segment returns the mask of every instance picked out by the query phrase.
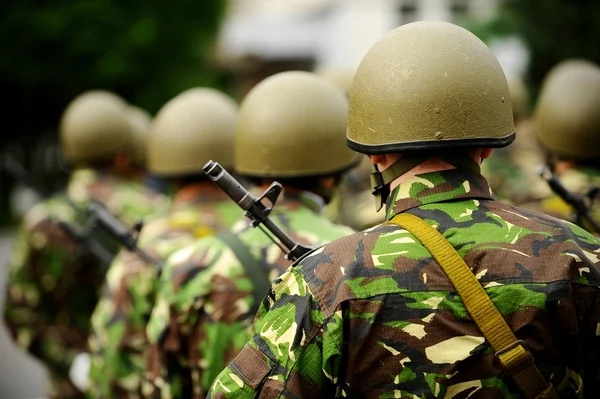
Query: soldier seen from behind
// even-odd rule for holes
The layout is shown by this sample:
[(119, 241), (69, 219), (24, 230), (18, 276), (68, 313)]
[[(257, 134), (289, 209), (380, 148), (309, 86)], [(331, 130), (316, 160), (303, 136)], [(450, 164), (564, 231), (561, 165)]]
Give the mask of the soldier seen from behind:
[(568, 60), (556, 65), (545, 78), (536, 108), (534, 118), (536, 135), (542, 147), (546, 150), (548, 167), (564, 187), (568, 191), (587, 208), (596, 225), (592, 226), (589, 221), (583, 220), (580, 213), (576, 210), (558, 194), (549, 195), (538, 203), (537, 207), (543, 212), (568, 220), (574, 220), (597, 235), (600, 235), (600, 229), (597, 227), (600, 222), (600, 67), (588, 61), (582, 60)]
[(242, 351), (214, 381), (209, 398), (328, 398), (332, 397), (391, 398), (553, 398), (562, 397), (597, 398), (598, 392), (600, 293), (600, 241), (574, 224), (496, 201), (479, 169), (481, 161), (489, 156), (493, 148), (509, 145), (515, 137), (509, 90), (503, 71), (490, 49), (470, 31), (446, 22), (419, 21), (396, 28), (375, 43), (362, 60), (351, 88), (347, 139), (350, 147), (369, 156), (374, 166), (372, 184), (378, 206), (386, 205), (387, 222), (330, 243), (308, 254), (274, 282), (256, 317), (250, 336)]
[[(271, 281), (285, 271), (291, 263), (264, 232), (242, 222), (232, 232), (203, 239), (175, 253), (169, 258), (163, 271), (158, 298), (147, 330), (152, 346), (149, 368), (148, 392), (155, 397), (201, 398), (205, 396), (212, 381), (223, 367), (241, 350), (246, 340), (249, 327)], [(283, 185), (283, 196), (275, 205), (269, 216), (279, 227), (296, 241), (306, 245), (319, 245), (351, 233), (352, 229), (332, 223), (320, 214), (324, 205), (331, 199), (343, 173), (357, 163), (357, 154), (345, 147), (345, 134), (347, 119), (347, 99), (334, 85), (310, 73), (293, 71), (280, 73), (265, 79), (252, 89), (242, 102), (234, 139), (235, 147), (234, 170), (262, 191), (276, 180)]]
[[(116, 250), (116, 244), (89, 232), (90, 236), (74, 236), (72, 226), (83, 226), (87, 220), (87, 206), (92, 202), (99, 202), (129, 225), (162, 208), (163, 198), (149, 194), (138, 182), (129, 180), (129, 140), (131, 134), (126, 102), (113, 93), (102, 91), (89, 91), (75, 98), (65, 110), (60, 125), (61, 150), (69, 166), (73, 168), (66, 190), (51, 197), (32, 208), (25, 216), (13, 250), (5, 308), (5, 322), (16, 343), (45, 364), (49, 372), (51, 386), (47, 389), (50, 398), (81, 398), (84, 394), (70, 381), (69, 372), (77, 355), (88, 351), (87, 339), (90, 328), (90, 317), (98, 299), (107, 265)], [(104, 256), (99, 259), (98, 252), (91, 251), (91, 244), (102, 247)]]
[(138, 238), (138, 246), (157, 262), (149, 263), (133, 252), (122, 250), (111, 265), (107, 278), (107, 286), (92, 318), (93, 332), (90, 339), (92, 354), (89, 395), (94, 398), (141, 398), (141, 381), (146, 362), (147, 342), (145, 336), (146, 325), (153, 305), (161, 264), (171, 253), (192, 243), (197, 239), (229, 228), (244, 215), (230, 199), (205, 176), (202, 167), (209, 159), (215, 159), (229, 167), (233, 164), (233, 137), (237, 115), (237, 106), (233, 100), (219, 91), (208, 88), (193, 88), (182, 93), (165, 104), (153, 120), (148, 141), (147, 167), (150, 173), (163, 179), (173, 194), (169, 216), (148, 220)]

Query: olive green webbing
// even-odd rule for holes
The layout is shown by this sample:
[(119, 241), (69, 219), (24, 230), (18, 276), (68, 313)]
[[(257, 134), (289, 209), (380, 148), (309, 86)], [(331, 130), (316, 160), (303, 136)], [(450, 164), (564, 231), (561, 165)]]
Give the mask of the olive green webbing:
[(527, 399), (557, 399), (558, 397), (553, 387), (543, 376), (535, 365), (532, 357), (522, 341), (518, 340), (500, 313), (468, 266), (448, 241), (433, 227), (415, 215), (404, 213), (394, 216), (390, 222), (412, 233), (425, 247), (440, 265), (451, 281), (463, 302), (465, 307), (495, 352), (497, 358)]

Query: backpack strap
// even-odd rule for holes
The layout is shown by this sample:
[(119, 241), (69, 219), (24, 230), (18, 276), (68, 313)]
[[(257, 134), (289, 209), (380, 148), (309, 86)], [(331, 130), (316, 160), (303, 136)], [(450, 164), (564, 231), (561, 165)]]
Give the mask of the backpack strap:
[(253, 287), (253, 303), (250, 309), (251, 314), (256, 314), (261, 303), (269, 289), (271, 284), (267, 268), (252, 255), (246, 245), (234, 234), (230, 232), (225, 232), (218, 235), (218, 238), (221, 238), (233, 252), (243, 266), (249, 279), (251, 280)]
[(405, 212), (394, 217), (390, 222), (406, 230), (415, 236), (431, 254), (442, 268), (454, 286), (465, 307), (495, 352), (495, 357), (511, 377), (527, 399), (554, 399), (558, 398), (553, 386), (547, 381), (536, 366), (533, 357), (522, 340), (518, 340), (479, 282), (463, 259), (442, 234), (429, 224), (417, 216)]

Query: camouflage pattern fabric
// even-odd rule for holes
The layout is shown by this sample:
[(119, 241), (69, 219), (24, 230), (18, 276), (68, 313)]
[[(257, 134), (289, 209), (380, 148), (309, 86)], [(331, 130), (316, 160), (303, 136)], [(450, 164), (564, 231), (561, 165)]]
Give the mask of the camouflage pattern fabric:
[[(128, 223), (133, 223), (151, 211), (159, 211), (165, 207), (166, 199), (148, 194), (138, 183), (127, 181), (111, 175), (83, 168), (73, 173), (67, 188), (67, 194), (59, 194), (34, 206), (26, 215), (13, 248), (5, 308), (5, 322), (16, 343), (43, 362), (50, 372), (51, 385), (49, 395), (54, 398), (78, 398), (83, 396), (69, 380), (68, 373), (75, 354), (87, 351), (87, 339), (90, 327), (90, 317), (97, 302), (105, 271), (99, 261), (80, 248), (75, 241), (58, 226), (57, 220), (73, 223), (83, 223), (86, 205), (93, 199), (105, 203), (109, 209)], [(74, 204), (80, 211), (76, 211), (70, 203)]]
[(490, 157), (482, 163), (482, 173), (488, 181), (492, 190), (498, 199), (516, 205), (538, 201), (549, 196), (551, 192), (547, 185), (538, 175), (538, 167), (544, 164), (543, 151), (539, 148), (532, 130), (532, 124), (528, 119), (517, 122), (517, 138), (511, 146), (499, 149), (494, 149)]
[[(592, 187), (600, 188), (600, 170), (591, 168), (570, 169), (558, 177), (560, 181), (567, 190), (576, 195), (585, 196)], [(537, 203), (530, 205), (544, 213), (566, 220), (574, 221), (575, 215), (573, 208), (569, 205), (556, 194), (552, 194), (541, 200)], [(600, 189), (592, 202), (590, 215), (597, 221), (600, 222)], [(583, 227), (587, 227), (585, 223)]]
[[(250, 338), (245, 347), (213, 383), (209, 398), (277, 397), (294, 398), (358, 397), (370, 398), (520, 398), (496, 361), (492, 350), (470, 317), (446, 275), (424, 247), (409, 233), (395, 225), (386, 223), (328, 244), (308, 255), (274, 282), (256, 317)], [(454, 169), (411, 177), (394, 189), (387, 204), (387, 219), (405, 211), (416, 215), (438, 229), (464, 259), (515, 333), (530, 349), (539, 368), (565, 398), (596, 397), (598, 390), (600, 295), (600, 242), (578, 226), (535, 212), (494, 201), (486, 181), (481, 175)]]
[[(144, 388), (147, 397), (178, 398), (200, 398), (205, 396), (212, 381), (223, 367), (241, 350), (248, 337), (248, 331), (254, 315), (254, 288), (246, 268), (230, 247), (218, 235), (200, 241), (170, 256), (162, 276), (161, 289), (147, 330), (152, 346), (149, 367), (149, 380)], [(334, 224), (319, 214), (321, 199), (307, 192), (299, 194), (286, 194), (271, 213), (271, 218), (294, 239), (308, 245), (327, 242), (352, 233), (352, 229)], [(240, 240), (273, 280), (289, 267), (290, 262), (284, 258), (282, 251), (259, 229), (253, 229), (245, 223), (236, 230)]]
[[(156, 265), (145, 263), (137, 254), (123, 250), (117, 256), (109, 269), (105, 291), (92, 317), (92, 333), (90, 337), (91, 356), (90, 385), (88, 395), (93, 398), (139, 398), (141, 394), (140, 388), (141, 375), (146, 365), (146, 345), (145, 328), (153, 306), (159, 272)], [(230, 227), (244, 215), (239, 207), (211, 182), (191, 184), (178, 191), (173, 200), (171, 215), (151, 222), (144, 227), (137, 243), (145, 251), (156, 259), (163, 261), (175, 251), (193, 243), (197, 239)]]

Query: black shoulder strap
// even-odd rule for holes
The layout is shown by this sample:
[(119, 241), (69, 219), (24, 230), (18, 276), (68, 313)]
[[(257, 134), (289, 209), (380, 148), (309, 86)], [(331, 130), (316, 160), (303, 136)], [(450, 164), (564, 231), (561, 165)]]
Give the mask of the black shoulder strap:
[(229, 232), (219, 234), (219, 236), (229, 247), (242, 264), (253, 285), (253, 304), (250, 310), (251, 314), (255, 314), (270, 287), (270, 281), (266, 267), (254, 258), (245, 244), (234, 234)]

